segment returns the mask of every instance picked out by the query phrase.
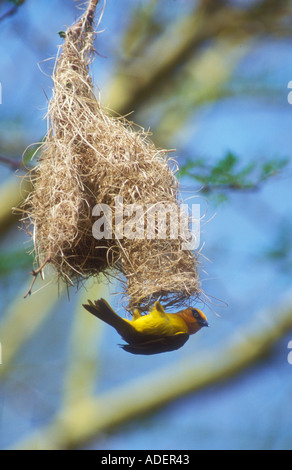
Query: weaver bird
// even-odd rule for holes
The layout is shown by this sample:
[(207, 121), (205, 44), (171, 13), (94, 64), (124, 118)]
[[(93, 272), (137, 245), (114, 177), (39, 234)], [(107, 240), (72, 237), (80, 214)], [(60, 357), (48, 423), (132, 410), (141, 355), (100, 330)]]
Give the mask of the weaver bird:
[(161, 353), (178, 349), (183, 346), (188, 339), (190, 335), (194, 334), (204, 327), (209, 326), (207, 319), (203, 312), (195, 308), (187, 308), (176, 313), (166, 313), (160, 302), (156, 301), (153, 307), (148, 314), (142, 315), (138, 309), (133, 310), (133, 316), (131, 320), (125, 319), (116, 314), (107, 302), (103, 299), (99, 299), (93, 303), (89, 300), (83, 307), (95, 316), (116, 329), (124, 341), (129, 344), (119, 345), (125, 350), (133, 354), (137, 354), (148, 355)]

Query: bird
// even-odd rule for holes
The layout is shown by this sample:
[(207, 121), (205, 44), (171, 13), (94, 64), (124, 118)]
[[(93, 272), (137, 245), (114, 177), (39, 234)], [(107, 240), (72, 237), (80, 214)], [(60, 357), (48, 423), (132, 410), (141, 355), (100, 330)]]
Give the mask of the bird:
[(126, 343), (119, 345), (124, 350), (130, 353), (138, 355), (152, 355), (180, 349), (186, 342), (190, 336), (198, 332), (201, 328), (209, 326), (207, 318), (201, 310), (189, 307), (176, 313), (166, 313), (160, 302), (156, 301), (148, 314), (142, 314), (138, 308), (133, 310), (133, 315), (131, 320), (120, 317), (111, 307), (105, 299), (101, 298), (93, 303), (89, 299), (87, 304), (82, 305), (89, 312), (115, 329)]

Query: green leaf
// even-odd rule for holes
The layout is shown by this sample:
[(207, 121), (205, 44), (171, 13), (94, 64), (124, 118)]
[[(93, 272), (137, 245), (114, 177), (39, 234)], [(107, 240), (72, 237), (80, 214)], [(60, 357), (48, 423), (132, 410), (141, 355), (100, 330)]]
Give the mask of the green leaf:
[(276, 175), (283, 169), (288, 165), (290, 159), (284, 158), (281, 159), (274, 159), (270, 161), (265, 163), (262, 167), (261, 178), (262, 181), (266, 180), (266, 179)]
[(188, 159), (185, 165), (180, 168), (179, 176), (187, 176), (192, 178), (203, 185), (202, 192), (209, 194), (215, 191), (220, 193), (219, 201), (227, 201), (226, 191), (239, 191), (258, 190), (261, 184), (269, 178), (279, 174), (285, 168), (289, 161), (288, 159), (283, 159), (275, 158), (262, 164), (253, 161), (246, 164), (242, 165), (240, 158), (230, 151), (212, 166), (206, 164), (206, 160), (200, 159), (193, 161)]
[(64, 39), (65, 39), (66, 35), (65, 31), (58, 31), (59, 36)]

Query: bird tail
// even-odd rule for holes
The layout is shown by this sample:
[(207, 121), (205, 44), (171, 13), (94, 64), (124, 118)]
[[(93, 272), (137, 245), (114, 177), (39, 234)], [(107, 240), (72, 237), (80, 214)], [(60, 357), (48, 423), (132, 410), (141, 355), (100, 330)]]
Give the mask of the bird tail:
[(131, 325), (118, 315), (114, 311), (107, 302), (103, 299), (99, 299), (93, 303), (88, 299), (88, 304), (83, 304), (83, 307), (92, 314), (98, 318), (111, 326), (116, 329), (117, 333), (118, 332), (125, 340), (130, 332), (131, 333), (132, 329)]

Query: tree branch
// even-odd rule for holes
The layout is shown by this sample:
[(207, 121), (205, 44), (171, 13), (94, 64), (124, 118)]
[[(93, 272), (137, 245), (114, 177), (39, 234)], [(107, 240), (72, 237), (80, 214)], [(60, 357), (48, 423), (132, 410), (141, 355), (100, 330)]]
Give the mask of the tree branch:
[(76, 38), (85, 31), (84, 30), (88, 31), (93, 29), (93, 25), (95, 12), (97, 5), (99, 2), (99, 0), (89, 0), (88, 6), (86, 11), (75, 25), (69, 28), (69, 33), (75, 38)]
[[(125, 66), (122, 62), (109, 91), (110, 106), (117, 112), (124, 115), (136, 109), (147, 101), (149, 97), (159, 93), (161, 87), (165, 82), (169, 83), (171, 76), (205, 44), (216, 37), (227, 38), (241, 37), (247, 39), (254, 34), (259, 36), (276, 31), (280, 21), (291, 13), (291, 8), (281, 0), (274, 2), (270, 0), (263, 0), (259, 5), (244, 9), (236, 8), (221, 1), (215, 8), (213, 2), (209, 0), (203, 2), (192, 14), (185, 18), (178, 20), (167, 28), (149, 47), (142, 64), (140, 59), (136, 62), (135, 58)], [(163, 50), (163, 55), (159, 52)]]

